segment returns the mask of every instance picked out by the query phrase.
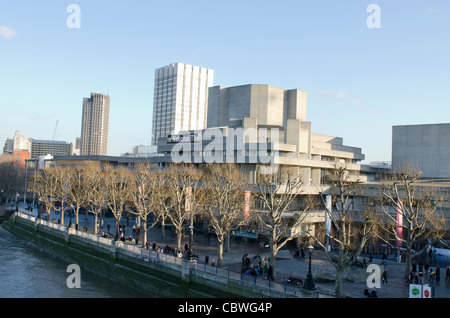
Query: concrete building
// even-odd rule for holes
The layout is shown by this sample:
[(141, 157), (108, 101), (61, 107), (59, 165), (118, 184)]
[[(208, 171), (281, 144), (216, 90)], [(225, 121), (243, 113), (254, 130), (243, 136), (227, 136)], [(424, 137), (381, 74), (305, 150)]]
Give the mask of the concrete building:
[(32, 138), (24, 137), (19, 129), (16, 130), (13, 140), (13, 151), (31, 151)]
[(73, 156), (73, 144), (62, 141), (38, 140), (33, 140), (31, 148), (31, 159), (37, 159), (42, 156), (50, 155), (55, 156)]
[(3, 148), (3, 154), (12, 154), (14, 150), (14, 140), (10, 138), (6, 138), (8, 139), (6, 140)]
[(165, 154), (165, 158), (169, 162), (182, 157), (188, 161), (196, 163), (215, 162), (238, 162), (248, 177), (248, 182), (253, 183), (262, 165), (274, 164), (278, 167), (289, 167), (295, 170), (302, 179), (305, 185), (314, 187), (324, 184), (327, 176), (336, 163), (345, 163), (351, 176), (365, 182), (374, 175), (370, 167), (359, 164), (365, 157), (360, 148), (343, 145), (343, 138), (312, 133), (312, 123), (306, 120), (307, 102), (307, 92), (295, 89), (288, 90), (268, 85), (251, 85), (228, 87), (217, 86), (209, 89), (207, 130), (181, 132), (181, 137), (173, 135), (168, 138), (160, 138), (158, 142), (158, 152)]
[(392, 136), (392, 167), (394, 170), (406, 164), (422, 172), (422, 178), (450, 178), (450, 124), (426, 124), (424, 125), (414, 125), (394, 126)]
[(122, 157), (137, 158), (149, 158), (157, 156), (161, 156), (162, 155), (157, 153), (157, 148), (156, 146), (142, 145), (138, 145), (134, 147), (133, 148), (131, 152), (124, 153), (121, 155)]
[(214, 71), (206, 68), (179, 63), (175, 63), (155, 70), (154, 96), (152, 138), (152, 145), (155, 145), (159, 137), (165, 137), (171, 134), (177, 134), (181, 131), (186, 130), (204, 129), (206, 126), (208, 94), (208, 88), (213, 86), (214, 75)]
[(110, 106), (110, 96), (99, 93), (91, 93), (91, 97), (83, 99), (82, 121), (81, 134), (80, 155), (85, 156), (103, 155), (107, 155), (108, 149), (109, 118)]

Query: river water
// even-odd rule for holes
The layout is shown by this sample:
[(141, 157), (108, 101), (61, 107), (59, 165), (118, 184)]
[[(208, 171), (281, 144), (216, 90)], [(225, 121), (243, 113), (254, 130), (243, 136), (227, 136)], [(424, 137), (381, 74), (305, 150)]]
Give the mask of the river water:
[[(149, 297), (138, 291), (101, 277), (82, 269), (80, 277), (81, 287), (72, 289), (67, 286), (67, 280), (72, 272), (67, 272), (68, 263), (45, 252), (30, 244), (26, 241), (8, 232), (0, 226), (0, 298), (130, 298)], [(155, 298), (159, 295), (153, 295)]]

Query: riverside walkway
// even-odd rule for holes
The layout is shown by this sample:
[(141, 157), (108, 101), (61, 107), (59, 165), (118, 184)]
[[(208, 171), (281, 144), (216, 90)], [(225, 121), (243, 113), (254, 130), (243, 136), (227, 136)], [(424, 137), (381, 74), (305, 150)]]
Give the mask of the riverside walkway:
[[(386, 267), (388, 284), (383, 284), (377, 290), (378, 298), (408, 298), (409, 287), (404, 278), (404, 265), (388, 258)], [(242, 257), (245, 253), (251, 258), (258, 253), (262, 256), (269, 254), (269, 249), (261, 246), (257, 243), (231, 239), (231, 250), (224, 253), (222, 268), (231, 272), (240, 273)], [(300, 278), (304, 281), (308, 270), (309, 260), (307, 251), (305, 258), (301, 259), (292, 257), (295, 251), (287, 249), (279, 253), (282, 257), (276, 259), (276, 282), (283, 284), (286, 277), (292, 276)], [(203, 235), (194, 234), (192, 246), (193, 253), (199, 257), (198, 264), (205, 264), (206, 256), (210, 264), (212, 260), (218, 261), (218, 248), (217, 239), (213, 237), (209, 239)], [(314, 277), (323, 272), (335, 273), (334, 268), (327, 259), (324, 252), (320, 250), (314, 250), (312, 256), (312, 272)], [(148, 240), (151, 245), (154, 241), (157, 246), (163, 247), (167, 246), (176, 247), (176, 238), (172, 237), (170, 230), (165, 230), (166, 237), (161, 239), (161, 227), (154, 227), (148, 231)], [(366, 283), (357, 283), (346, 280), (344, 274), (343, 285), (344, 296), (355, 298), (365, 298), (363, 292), (366, 287)], [(450, 281), (445, 282), (445, 266), (441, 266), (441, 277), (439, 282), (434, 282), (435, 290), (435, 298), (450, 298)], [(319, 282), (315, 281), (316, 288), (322, 295), (332, 295), (334, 292), (335, 282)], [(90, 233), (93, 228), (93, 216), (86, 221), (84, 215), (80, 214), (79, 219), (79, 230), (87, 228)], [(106, 224), (111, 225), (109, 233), (115, 233), (115, 218), (105, 218), (103, 225), (99, 232), (106, 231)], [(124, 217), (121, 223), (126, 225), (126, 236), (131, 235), (134, 223), (134, 218), (128, 220)], [(19, 206), (20, 211), (36, 216), (36, 211), (25, 210), (24, 206)], [(52, 212), (50, 219), (58, 220), (61, 216)], [(375, 255), (373, 263), (381, 265), (381, 259)], [(183, 246), (190, 240), (187, 235), (183, 240)], [(69, 223), (70, 219), (65, 213), (65, 225)], [(428, 284), (428, 276), (424, 282)], [(450, 265), (447, 258), (447, 265)]]

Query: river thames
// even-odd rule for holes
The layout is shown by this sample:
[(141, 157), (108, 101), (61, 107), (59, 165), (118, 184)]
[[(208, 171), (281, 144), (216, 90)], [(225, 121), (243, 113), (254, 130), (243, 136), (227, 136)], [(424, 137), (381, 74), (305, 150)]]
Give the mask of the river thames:
[[(67, 267), (71, 264), (47, 253), (32, 245), (25, 240), (15, 236), (4, 229), (0, 225), (0, 298), (134, 298), (149, 297), (149, 295), (142, 294), (135, 290), (99, 276), (85, 270), (81, 269), (81, 288), (74, 288), (72, 289), (67, 286), (67, 280), (72, 272), (67, 272)], [(155, 298), (159, 295), (151, 295)]]

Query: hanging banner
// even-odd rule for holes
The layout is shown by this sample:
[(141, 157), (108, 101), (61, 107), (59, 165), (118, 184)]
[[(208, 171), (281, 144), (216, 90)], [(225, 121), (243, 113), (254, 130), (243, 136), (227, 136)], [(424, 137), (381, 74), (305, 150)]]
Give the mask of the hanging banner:
[(251, 191), (245, 191), (244, 204), (244, 216), (247, 221), (250, 215), (250, 203)]
[(399, 200), (400, 201), (397, 201), (394, 208), (396, 209), (397, 213), (397, 226), (396, 228), (397, 238), (400, 238), (400, 239), (397, 239), (396, 245), (397, 247), (401, 247), (402, 246), (401, 237), (402, 239), (403, 237), (403, 202)]
[(325, 225), (327, 237), (331, 235), (331, 221), (330, 214), (332, 210), (332, 199), (330, 195), (327, 195), (326, 198), (326, 207), (327, 211), (325, 214)]

